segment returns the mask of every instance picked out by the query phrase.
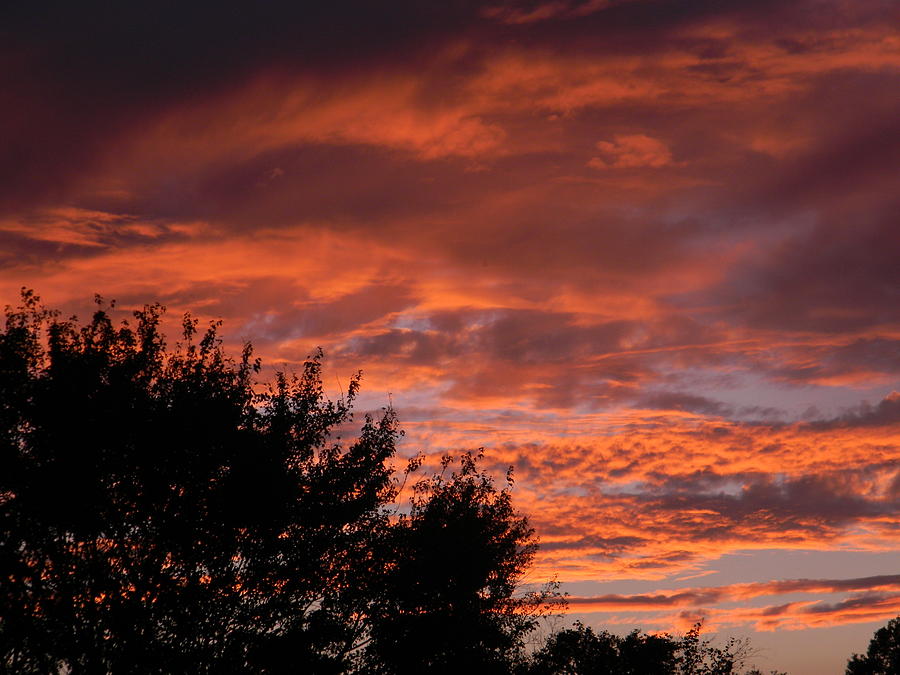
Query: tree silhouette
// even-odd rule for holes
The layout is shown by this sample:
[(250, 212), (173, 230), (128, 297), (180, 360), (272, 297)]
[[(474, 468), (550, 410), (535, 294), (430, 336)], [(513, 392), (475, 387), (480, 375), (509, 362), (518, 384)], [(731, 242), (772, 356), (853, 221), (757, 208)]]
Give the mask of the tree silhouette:
[(577, 621), (574, 626), (550, 636), (545, 645), (531, 656), (530, 661), (521, 671), (528, 675), (735, 675), (747, 653), (747, 644), (732, 638), (727, 641), (724, 647), (716, 647), (709, 641), (701, 639), (701, 623), (696, 623), (681, 639), (665, 634), (651, 635), (634, 630), (623, 638), (604, 631), (599, 633)]
[(159, 329), (163, 308), (154, 304), (134, 313), (134, 322), (115, 325), (101, 304), (85, 326), (43, 308), (35, 294), (24, 290), (21, 307), (7, 310), (0, 340), (0, 666), (11, 672), (135, 673), (272, 672), (402, 672), (410, 664), (491, 663), (511, 655), (549, 597), (545, 592), (515, 597), (516, 585), (535, 551), (533, 532), (511, 506), (508, 490), (498, 492), (470, 455), (450, 478), (434, 476), (420, 483), (407, 515), (391, 519), (398, 490), (390, 463), (400, 431), (391, 408), (376, 419), (367, 417), (356, 440), (344, 446), (335, 430), (350, 421), (360, 377), (352, 378), (345, 399), (328, 401), (321, 385), (321, 353), (308, 360), (298, 376), (279, 375), (260, 391), (253, 379), (261, 370), (248, 344), (236, 362), (224, 354), (215, 323), (199, 334), (196, 320), (185, 316), (181, 340), (170, 351)]
[(900, 617), (895, 617), (885, 626), (877, 630), (871, 640), (865, 655), (854, 654), (849, 661), (846, 670), (846, 675), (894, 675), (900, 672)]
[(378, 606), (368, 651), (370, 672), (398, 674), (407, 673), (510, 672), (523, 645), (523, 638), (535, 627), (537, 617), (558, 607), (559, 598), (552, 587), (518, 596), (514, 593), (537, 548), (531, 527), (514, 510), (510, 497), (511, 474), (507, 474), (508, 487), (498, 493), (490, 477), (477, 469), (478, 456), (463, 454), (458, 471), (445, 476), (452, 459), (448, 455), (442, 459), (442, 471), (416, 483), (410, 513), (401, 516), (391, 534), (387, 594)]
[(597, 633), (577, 621), (573, 627), (551, 635), (544, 646), (532, 656), (530, 666), (523, 671), (529, 675), (664, 675), (676, 672), (677, 660), (676, 656), (677, 644), (667, 636), (646, 635), (635, 631), (623, 638), (604, 631)]

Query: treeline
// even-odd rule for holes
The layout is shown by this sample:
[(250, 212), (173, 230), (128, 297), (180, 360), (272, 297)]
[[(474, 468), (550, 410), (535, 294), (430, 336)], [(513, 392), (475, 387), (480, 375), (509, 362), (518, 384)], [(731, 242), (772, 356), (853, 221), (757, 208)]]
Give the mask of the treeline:
[(347, 441), (338, 434), (351, 422), (360, 376), (350, 379), (345, 397), (329, 401), (321, 382), (321, 354), (309, 359), (297, 376), (279, 372), (269, 384), (258, 382), (261, 367), (247, 344), (238, 360), (224, 354), (216, 323), (201, 331), (190, 315), (183, 318), (181, 338), (170, 347), (160, 331), (161, 306), (148, 306), (116, 325), (101, 304), (85, 325), (44, 308), (35, 294), (24, 290), (20, 307), (6, 309), (0, 349), (0, 668), (11, 673), (461, 673), (590, 673), (714, 675), (736, 673), (747, 651), (735, 641), (718, 648), (700, 638), (699, 626), (682, 638), (634, 633), (622, 638), (579, 625), (554, 634), (539, 648), (526, 648), (542, 617), (560, 612), (565, 600), (553, 584), (523, 593), (522, 580), (538, 548), (533, 530), (510, 502), (511, 474), (500, 488), (471, 454), (445, 458), (437, 469), (425, 473), (416, 457), (398, 471), (392, 465), (401, 431), (391, 408), (360, 421), (360, 431)]

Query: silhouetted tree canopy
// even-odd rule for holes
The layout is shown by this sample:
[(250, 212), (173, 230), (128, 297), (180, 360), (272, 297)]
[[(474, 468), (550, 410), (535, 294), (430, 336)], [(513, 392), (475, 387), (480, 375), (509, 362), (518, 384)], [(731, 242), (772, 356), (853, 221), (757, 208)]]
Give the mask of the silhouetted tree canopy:
[[(496, 491), (490, 478), (477, 469), (475, 456), (463, 455), (460, 470), (446, 477), (443, 472), (420, 481), (416, 486), (410, 513), (401, 517), (396, 527), (391, 529), (387, 587), (392, 591), (379, 603), (368, 652), (373, 673), (508, 673), (522, 648), (524, 638), (536, 625), (535, 619), (548, 598), (547, 591), (514, 596), (518, 582), (529, 565), (537, 548), (526, 520), (516, 515), (508, 490)], [(445, 456), (441, 466), (446, 471), (450, 458)]]
[(854, 654), (849, 661), (846, 670), (846, 675), (895, 675), (900, 672), (900, 616), (889, 621), (887, 625), (877, 630), (871, 640), (865, 655)]
[(676, 655), (677, 645), (666, 636), (652, 636), (634, 631), (625, 637), (619, 637), (605, 631), (598, 633), (578, 622), (572, 628), (561, 631), (551, 636), (543, 647), (533, 655), (531, 665), (527, 672), (531, 675), (633, 675), (664, 675), (674, 672), (677, 662)]
[(682, 638), (675, 638), (667, 634), (648, 634), (635, 630), (622, 638), (605, 631), (599, 633), (577, 621), (573, 627), (551, 635), (544, 646), (534, 653), (522, 672), (526, 675), (729, 675), (736, 674), (747, 654), (748, 644), (731, 638), (723, 647), (716, 647), (711, 642), (701, 638), (701, 623), (696, 624)]
[(508, 488), (499, 491), (470, 454), (448, 475), (449, 457), (439, 473), (420, 480), (408, 507), (393, 506), (399, 494), (391, 463), (400, 432), (394, 412), (388, 407), (377, 420), (367, 416), (356, 439), (345, 445), (335, 431), (349, 422), (360, 379), (352, 378), (345, 398), (331, 402), (322, 391), (320, 354), (307, 361), (299, 375), (278, 374), (272, 384), (260, 388), (254, 381), (261, 369), (248, 344), (237, 361), (225, 355), (214, 324), (199, 333), (196, 319), (185, 316), (181, 340), (169, 349), (160, 331), (161, 307), (154, 304), (134, 313), (134, 321), (115, 324), (101, 305), (85, 325), (44, 309), (35, 295), (24, 291), (21, 307), (7, 310), (0, 348), (0, 665), (11, 672), (133, 673), (274, 672), (325, 673), (459, 672), (460, 665), (481, 672), (503, 672), (521, 650), (523, 639), (556, 596), (551, 589), (523, 595), (516, 590), (535, 552), (534, 532), (512, 506)]

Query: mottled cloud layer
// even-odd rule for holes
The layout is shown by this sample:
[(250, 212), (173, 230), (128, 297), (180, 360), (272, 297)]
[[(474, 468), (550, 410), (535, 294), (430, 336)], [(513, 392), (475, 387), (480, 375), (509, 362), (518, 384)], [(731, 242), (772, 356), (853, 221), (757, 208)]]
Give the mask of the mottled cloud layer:
[(566, 581), (654, 579), (660, 593), (579, 600), (586, 608), (658, 610), (671, 621), (693, 610), (758, 627), (802, 627), (887, 618), (897, 613), (894, 582), (809, 582), (799, 591), (771, 570), (771, 595), (807, 595), (762, 607), (742, 585), (668, 592), (677, 575), (706, 572), (730, 552), (853, 549), (860, 558), (898, 547), (900, 482), (900, 235), (898, 229), (900, 6), (875, 0), (803, 2), (625, 0), (461, 2), (444, 3), (171, 3), (23, 3), (0, 10), (0, 134), (0, 297), (10, 303), (24, 284), (68, 311), (85, 311), (95, 291), (127, 307), (157, 300), (178, 312), (224, 318), (231, 340), (251, 339), (268, 363), (295, 364), (321, 344), (339, 377), (362, 367), (373, 407), (392, 397), (409, 430), (409, 452), (487, 445), (489, 462), (517, 465), (519, 499), (544, 540), (539, 572)]
[[(886, 612), (900, 613), (900, 575), (882, 575), (873, 577), (840, 579), (792, 579), (759, 583), (735, 584), (724, 587), (698, 587), (660, 593), (623, 595), (613, 594), (590, 597), (569, 597), (570, 609), (581, 612), (601, 612), (655, 610), (669, 610), (665, 619), (680, 627), (702, 617), (718, 626), (751, 622), (758, 631), (799, 630), (845, 623), (864, 622), (879, 618)], [(835, 602), (807, 598), (779, 604), (767, 604), (757, 607), (738, 606), (725, 609), (706, 609), (711, 606), (783, 595), (827, 595), (849, 593), (847, 597)]]

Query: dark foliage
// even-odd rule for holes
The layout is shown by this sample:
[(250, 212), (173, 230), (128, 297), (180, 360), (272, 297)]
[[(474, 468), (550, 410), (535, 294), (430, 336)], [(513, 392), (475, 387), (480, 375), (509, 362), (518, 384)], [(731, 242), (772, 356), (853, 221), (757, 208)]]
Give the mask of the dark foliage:
[(869, 645), (865, 655), (854, 654), (849, 661), (846, 670), (846, 675), (897, 675), (900, 671), (900, 617), (893, 619), (885, 626), (876, 631)]
[(604, 631), (598, 633), (578, 622), (571, 628), (554, 634), (521, 671), (527, 675), (731, 675), (737, 673), (746, 654), (747, 644), (731, 639), (721, 648), (701, 638), (699, 623), (680, 639), (667, 634), (653, 635), (634, 630), (623, 638)]
[(469, 456), (449, 479), (436, 475), (420, 483), (407, 516), (392, 519), (391, 506), (398, 492), (390, 463), (400, 431), (390, 408), (378, 419), (367, 418), (356, 440), (345, 447), (333, 430), (348, 422), (360, 379), (352, 379), (346, 398), (333, 403), (322, 392), (320, 354), (307, 362), (299, 376), (278, 375), (272, 385), (259, 391), (252, 378), (260, 371), (248, 345), (237, 362), (224, 355), (215, 324), (199, 335), (196, 321), (185, 317), (182, 341), (169, 350), (159, 330), (162, 307), (149, 306), (135, 313), (134, 323), (115, 325), (101, 306), (85, 326), (45, 310), (31, 292), (24, 292), (21, 307), (7, 310), (0, 341), (0, 666), (11, 672), (133, 673), (272, 672), (322, 673), (436, 671), (452, 663), (486, 667), (509, 658), (550, 598), (548, 592), (516, 597), (516, 586), (535, 551), (533, 532), (511, 506), (508, 490), (498, 492)]
[(536, 552), (532, 529), (514, 510), (508, 488), (498, 492), (489, 477), (477, 470), (477, 457), (463, 454), (459, 471), (444, 477), (451, 458), (443, 458), (443, 472), (420, 481), (415, 487), (410, 514), (401, 516), (392, 533), (387, 587), (394, 590), (379, 605), (368, 652), (369, 666), (379, 673), (408, 673), (509, 672), (523, 646), (523, 639), (536, 625), (536, 616), (552, 610), (556, 596), (549, 590), (517, 596), (513, 592)]
[(526, 671), (530, 675), (658, 675), (664, 675), (675, 672), (677, 644), (666, 636), (651, 636), (634, 631), (624, 638), (605, 632), (596, 633), (579, 622), (572, 627), (552, 635), (542, 649), (534, 654), (530, 666)]

